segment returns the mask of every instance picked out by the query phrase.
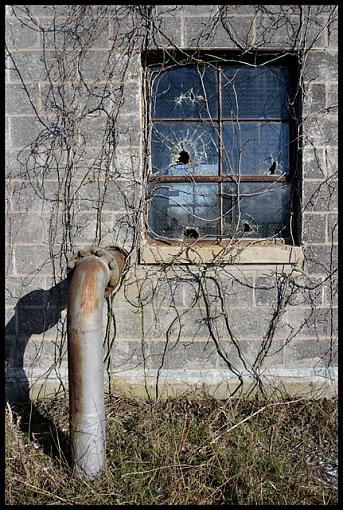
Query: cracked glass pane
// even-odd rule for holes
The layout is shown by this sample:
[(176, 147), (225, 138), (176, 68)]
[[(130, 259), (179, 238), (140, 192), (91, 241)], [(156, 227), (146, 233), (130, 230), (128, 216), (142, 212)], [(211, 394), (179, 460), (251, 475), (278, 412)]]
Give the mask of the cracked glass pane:
[(190, 183), (155, 183), (149, 185), (149, 198), (148, 231), (149, 237), (157, 239), (160, 237), (171, 239), (202, 239), (217, 238), (219, 234), (219, 226), (220, 206), (218, 192), (218, 184)]
[(280, 175), (289, 171), (289, 150), (288, 146), (289, 140), (289, 128), (288, 123), (274, 122), (237, 122), (233, 123), (224, 123), (223, 128), (223, 174), (231, 173), (235, 174), (266, 175)]
[(152, 95), (151, 96), (151, 114), (152, 118), (175, 119), (208, 119), (213, 117), (217, 117), (217, 75), (215, 69), (205, 66), (186, 66), (164, 70), (158, 69), (151, 72)]
[(170, 176), (175, 175), (217, 175), (218, 171), (218, 139), (217, 130), (210, 125), (204, 124), (199, 124), (169, 123), (167, 124), (153, 124), (151, 135), (151, 160), (152, 172), (155, 174)]
[(289, 227), (290, 221), (291, 199), (291, 188), (290, 184), (272, 182), (246, 183), (224, 183), (223, 196), (224, 228), (224, 237), (255, 238), (290, 237), (290, 232)]
[(287, 70), (283, 67), (279, 66), (254, 67), (246, 66), (224, 66), (222, 74), (222, 115), (226, 118), (288, 118), (287, 98), (288, 78)]

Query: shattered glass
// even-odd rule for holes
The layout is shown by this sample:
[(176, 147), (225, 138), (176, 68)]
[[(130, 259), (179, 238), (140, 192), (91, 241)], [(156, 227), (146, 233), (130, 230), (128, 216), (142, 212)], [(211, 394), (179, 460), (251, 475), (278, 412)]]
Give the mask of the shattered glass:
[(151, 103), (151, 118), (185, 119), (209, 119), (216, 116), (218, 107), (217, 103), (218, 99), (217, 88), (217, 71), (213, 68), (206, 66), (186, 66), (182, 67), (172, 68), (166, 70), (156, 69), (151, 72), (151, 82), (152, 86)]
[[(288, 157), (289, 131), (288, 123), (274, 122), (235, 122), (233, 123), (223, 123), (223, 174), (231, 173), (235, 174), (254, 175), (279, 175), (287, 172), (289, 165)], [(274, 168), (271, 166), (275, 162)]]
[[(167, 180), (149, 183), (148, 212), (148, 234), (150, 238), (184, 239), (243, 238), (259, 238), (290, 237), (291, 184), (283, 182), (244, 182), (244, 176), (280, 176), (289, 173), (289, 143), (288, 70), (281, 66), (252, 66), (238, 65), (221, 65), (217, 68), (206, 65), (170, 67), (166, 69), (150, 68), (151, 99), (150, 116), (150, 169), (153, 175)], [(172, 182), (173, 177), (206, 177), (234, 174), (243, 182), (206, 183), (202, 182)]]
[(155, 183), (149, 185), (149, 199), (150, 205), (148, 219), (148, 232), (150, 236), (154, 238), (161, 237), (172, 239), (198, 238), (204, 239), (217, 238), (219, 234), (219, 225), (220, 209), (218, 188), (218, 184), (188, 183)]
[(256, 238), (289, 237), (290, 233), (289, 228), (291, 204), (291, 187), (289, 184), (274, 182), (242, 182), (240, 183), (224, 183), (223, 188), (224, 224), (224, 237)]
[(234, 119), (239, 118), (288, 118), (289, 114), (287, 106), (287, 100), (288, 78), (287, 70), (283, 67), (279, 66), (252, 67), (248, 66), (228, 66), (224, 65), (222, 68), (222, 114), (224, 118)]
[[(151, 133), (151, 164), (153, 173), (161, 175), (218, 175), (218, 137), (217, 130), (210, 125), (202, 123), (196, 124), (174, 123), (166, 124), (154, 124)], [(182, 153), (186, 153), (185, 158), (188, 155), (187, 163), (182, 163)]]

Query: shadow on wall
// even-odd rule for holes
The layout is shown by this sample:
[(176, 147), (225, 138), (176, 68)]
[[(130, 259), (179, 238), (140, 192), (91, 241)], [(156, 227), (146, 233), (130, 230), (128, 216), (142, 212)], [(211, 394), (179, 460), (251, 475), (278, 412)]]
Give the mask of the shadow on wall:
[(13, 405), (17, 402), (22, 402), (29, 401), (29, 383), (24, 368), (24, 353), (31, 336), (44, 333), (57, 324), (61, 316), (61, 311), (67, 307), (68, 291), (68, 279), (65, 279), (53, 287), (48, 290), (35, 290), (27, 294), (18, 300), (15, 309), (15, 313), (6, 326), (5, 333), (5, 358), (6, 374), (5, 397), (8, 402)]
[(37, 334), (42, 334), (58, 323), (61, 316), (61, 311), (67, 307), (68, 293), (68, 278), (48, 290), (36, 290), (27, 294), (19, 300), (15, 308), (15, 314), (6, 326), (5, 333), (5, 357), (6, 367), (5, 396), (6, 400), (17, 413), (21, 416), (20, 427), (23, 432), (29, 435), (29, 440), (40, 438), (40, 445), (45, 453), (54, 457), (63, 455), (69, 463), (69, 439), (54, 423), (48, 416), (42, 414), (29, 398), (29, 382), (24, 369), (24, 353), (31, 336)]

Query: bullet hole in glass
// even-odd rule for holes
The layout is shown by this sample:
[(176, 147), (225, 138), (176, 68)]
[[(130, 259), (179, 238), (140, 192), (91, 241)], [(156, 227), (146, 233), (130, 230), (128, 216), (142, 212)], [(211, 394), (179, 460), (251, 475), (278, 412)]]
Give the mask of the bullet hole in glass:
[(184, 237), (190, 239), (197, 239), (199, 236), (199, 234), (196, 229), (192, 228), (186, 228), (184, 231)]
[(251, 230), (251, 228), (249, 224), (245, 222), (243, 224), (243, 231), (246, 232), (250, 232)]
[(184, 164), (188, 164), (190, 160), (190, 158), (188, 152), (182, 150), (179, 154), (179, 158), (177, 162), (178, 163)]

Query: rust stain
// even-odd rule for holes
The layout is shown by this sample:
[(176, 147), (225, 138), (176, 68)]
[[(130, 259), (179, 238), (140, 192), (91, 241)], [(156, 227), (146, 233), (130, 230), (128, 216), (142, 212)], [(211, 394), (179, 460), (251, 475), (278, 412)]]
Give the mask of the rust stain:
[(80, 390), (80, 386), (82, 386), (83, 370), (82, 348), (81, 343), (81, 336), (79, 330), (76, 328), (70, 328), (68, 332), (68, 340), (69, 344), (68, 349), (69, 393), (70, 401), (70, 410), (71, 424), (73, 428), (77, 428), (81, 417), (83, 413), (84, 405), (82, 397), (82, 393)]

